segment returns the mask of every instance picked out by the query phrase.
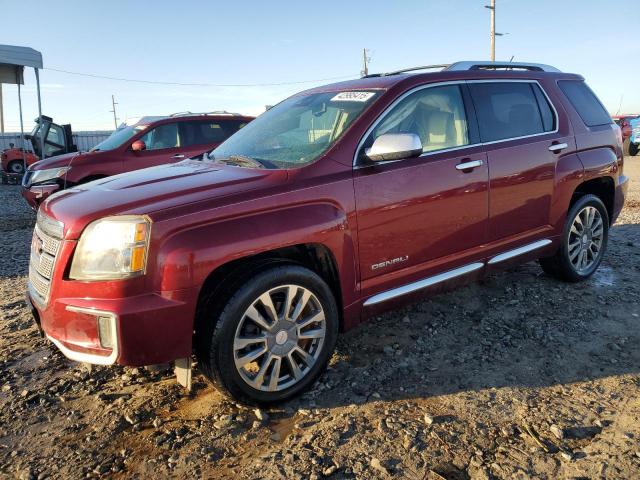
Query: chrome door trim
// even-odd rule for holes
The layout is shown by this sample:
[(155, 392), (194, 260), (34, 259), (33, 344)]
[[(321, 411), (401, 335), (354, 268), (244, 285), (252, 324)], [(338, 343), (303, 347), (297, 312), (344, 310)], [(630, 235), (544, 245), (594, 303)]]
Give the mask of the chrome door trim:
[[(352, 167), (357, 168), (368, 167), (375, 164), (368, 164), (358, 165), (358, 154), (367, 138), (375, 128), (384, 118), (388, 113), (392, 109), (407, 96), (423, 89), (451, 85), (459, 85), (477, 83), (503, 83), (507, 82), (524, 83), (532, 83), (537, 84), (545, 97), (553, 112), (555, 120), (555, 129), (551, 131), (522, 136), (507, 138), (493, 141), (470, 144), (439, 150), (424, 152), (419, 158), (427, 157), (431, 155), (438, 154), (480, 146), (491, 145), (499, 143), (548, 135), (558, 133), (560, 120), (558, 112), (554, 104), (549, 96), (538, 80), (532, 79), (497, 79), (458, 80), (456, 81), (436, 82), (417, 86), (407, 91), (401, 95), (388, 106), (374, 121), (365, 132), (358, 144), (353, 156)], [(389, 162), (376, 162), (375, 165), (381, 165)], [(402, 160), (391, 160), (390, 162), (404, 161)]]
[(532, 243), (503, 253), (493, 257), (488, 262), (489, 265), (493, 265), (532, 251), (539, 249), (552, 243), (551, 239), (543, 239)]
[(471, 264), (414, 282), (375, 295), (369, 298), (364, 302), (363, 306), (370, 306), (378, 304), (394, 298), (402, 296), (428, 287), (478, 270), (484, 267), (484, 263), (477, 262)]
[(567, 143), (560, 143), (558, 144), (552, 145), (548, 147), (548, 150), (554, 153), (569, 147)]
[(474, 160), (466, 162), (458, 164), (454, 167), (458, 170), (465, 170), (475, 168), (483, 165), (484, 162), (481, 160)]

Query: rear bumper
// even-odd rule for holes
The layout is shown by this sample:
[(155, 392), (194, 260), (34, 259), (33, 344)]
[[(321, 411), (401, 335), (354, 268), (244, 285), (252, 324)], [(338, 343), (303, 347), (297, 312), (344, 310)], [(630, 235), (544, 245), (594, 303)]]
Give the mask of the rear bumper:
[[(48, 339), (52, 341), (64, 355), (73, 360), (95, 364), (116, 364), (138, 366), (163, 363), (190, 356), (197, 290), (189, 289), (161, 294), (146, 294), (127, 298), (109, 299), (74, 298), (55, 298), (46, 306), (39, 306), (30, 293), (28, 297), (35, 310), (34, 316)], [(107, 321), (113, 341), (113, 348), (105, 348), (101, 343), (98, 322), (100, 317)]]
[(22, 195), (23, 197), (31, 207), (32, 209), (37, 210), (40, 204), (48, 197), (52, 194), (60, 190), (60, 185), (41, 185), (39, 186), (31, 186), (27, 188), (25, 187), (22, 188)]
[(629, 179), (627, 176), (621, 175), (618, 180), (618, 184), (616, 187), (614, 203), (613, 215), (611, 219), (611, 224), (613, 224), (617, 219), (624, 205), (627, 196), (627, 192), (629, 184)]

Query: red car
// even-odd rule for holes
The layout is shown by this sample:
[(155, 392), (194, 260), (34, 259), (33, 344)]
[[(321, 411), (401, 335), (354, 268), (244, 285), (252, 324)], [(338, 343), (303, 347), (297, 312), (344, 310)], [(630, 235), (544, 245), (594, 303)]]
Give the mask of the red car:
[(206, 161), (183, 162), (138, 171), (70, 189), (45, 201), (39, 211), (32, 244), (28, 292), (36, 320), (48, 338), (70, 359), (99, 364), (142, 365), (176, 361), (179, 381), (189, 386), (193, 352), (201, 370), (219, 386), (242, 401), (268, 404), (290, 398), (312, 385), (331, 357), (338, 332), (348, 330), (372, 315), (518, 263), (539, 259), (544, 272), (571, 283), (588, 279), (597, 270), (607, 246), (609, 228), (621, 211), (627, 190), (620, 131), (582, 77), (540, 64), (459, 62), (433, 73), (391, 73), (325, 86), (299, 93), (273, 107), (215, 149)]
[(144, 117), (136, 123), (119, 128), (108, 138), (87, 152), (77, 152), (59, 155), (39, 161), (30, 166), (24, 176), (22, 194), (32, 208), (36, 209), (43, 200), (53, 193), (66, 188), (121, 173), (167, 163), (173, 163), (214, 148), (254, 118), (223, 112), (215, 112), (210, 114), (177, 114), (167, 117)]
[(623, 144), (626, 145), (628, 140), (631, 135), (632, 131), (632, 126), (631, 128), (630, 120), (638, 118), (640, 115), (636, 114), (625, 114), (623, 115), (616, 115), (612, 117), (615, 123), (621, 128), (623, 140)]

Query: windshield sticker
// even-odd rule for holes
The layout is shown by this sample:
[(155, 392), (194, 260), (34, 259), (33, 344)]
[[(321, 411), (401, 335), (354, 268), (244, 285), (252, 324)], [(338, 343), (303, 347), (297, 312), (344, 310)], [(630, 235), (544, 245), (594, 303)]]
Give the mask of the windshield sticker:
[(365, 102), (375, 95), (375, 92), (348, 91), (346, 92), (342, 92), (332, 97), (330, 101), (346, 101), (361, 102)]

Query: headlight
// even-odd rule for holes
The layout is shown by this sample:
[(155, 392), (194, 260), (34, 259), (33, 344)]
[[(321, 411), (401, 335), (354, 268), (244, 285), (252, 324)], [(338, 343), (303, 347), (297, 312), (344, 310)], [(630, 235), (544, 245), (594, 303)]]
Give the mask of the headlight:
[(66, 173), (72, 167), (60, 167), (56, 168), (41, 170), (34, 170), (31, 175), (29, 184), (31, 185), (44, 183), (59, 178), (63, 177)]
[(70, 278), (77, 280), (107, 280), (120, 279), (142, 274), (145, 272), (151, 223), (146, 217), (136, 216), (115, 216), (102, 219), (92, 222), (83, 232), (75, 252), (70, 272)]

